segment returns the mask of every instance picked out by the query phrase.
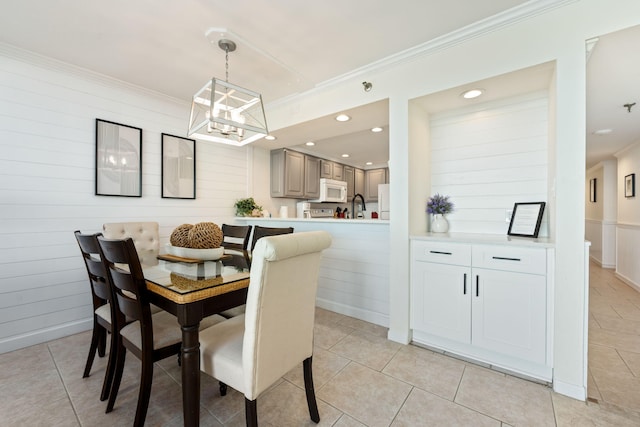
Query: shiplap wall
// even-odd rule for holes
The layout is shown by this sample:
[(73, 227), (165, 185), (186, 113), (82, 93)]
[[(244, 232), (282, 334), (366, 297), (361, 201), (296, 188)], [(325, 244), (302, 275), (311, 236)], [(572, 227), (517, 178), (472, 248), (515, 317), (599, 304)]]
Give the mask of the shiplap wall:
[[(92, 308), (86, 273), (73, 232), (76, 228), (86, 232), (98, 232), (104, 222), (137, 221), (156, 221), (160, 223), (161, 244), (167, 243), (169, 234), (178, 224), (205, 221), (224, 222), (233, 220), (233, 205), (236, 199), (247, 196), (250, 149), (197, 142), (196, 187), (197, 198), (193, 200), (161, 199), (161, 132), (185, 137), (189, 110), (189, 103), (172, 99), (61, 63), (37, 56), (0, 44), (0, 353), (45, 341), (91, 328)], [(95, 124), (97, 118), (143, 128), (142, 198), (94, 196)]]
[(383, 326), (389, 327), (390, 268), (389, 263), (389, 223), (370, 224), (347, 220), (330, 222), (308, 221), (293, 219), (265, 219), (248, 218), (241, 220), (248, 224), (266, 227), (293, 227), (295, 232), (324, 230), (332, 234), (332, 245), (323, 252), (319, 275), (317, 299), (317, 306), (333, 311)]
[[(447, 216), (450, 224), (449, 232), (462, 232), (496, 234), (506, 234), (509, 224), (505, 221), (506, 211), (511, 211), (515, 202), (530, 202), (547, 201), (548, 147), (548, 94), (543, 91), (483, 104), (466, 109), (432, 115), (430, 120), (431, 146), (431, 194), (439, 193), (450, 196), (455, 205), (455, 211)], [(539, 236), (547, 236), (546, 209)]]

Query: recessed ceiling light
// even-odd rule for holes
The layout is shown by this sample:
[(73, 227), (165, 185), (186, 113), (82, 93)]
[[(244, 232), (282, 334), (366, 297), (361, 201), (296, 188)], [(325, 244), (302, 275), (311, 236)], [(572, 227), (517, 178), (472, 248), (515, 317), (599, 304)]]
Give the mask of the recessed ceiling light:
[(266, 138), (264, 139), (271, 141), (278, 139), (274, 136), (272, 135), (268, 135), (264, 137)]
[(341, 157), (346, 158), (350, 157), (350, 155), (345, 153), (346, 154), (342, 154)]
[(462, 93), (461, 96), (466, 99), (471, 99), (476, 98), (480, 96), (484, 93), (484, 89), (472, 89)]
[(335, 120), (342, 122), (350, 121), (351, 117), (345, 114), (341, 114), (337, 116), (336, 116)]
[(312, 141), (309, 141), (304, 144), (307, 146), (313, 146), (316, 144)]
[(600, 129), (593, 132), (594, 135), (606, 135), (612, 133), (613, 130), (608, 128), (604, 128), (606, 129)]
[(375, 133), (382, 132), (383, 128), (379, 127), (375, 127), (370, 130)]
[(368, 166), (373, 164), (373, 162), (369, 162), (371, 161), (367, 162), (364, 164)]

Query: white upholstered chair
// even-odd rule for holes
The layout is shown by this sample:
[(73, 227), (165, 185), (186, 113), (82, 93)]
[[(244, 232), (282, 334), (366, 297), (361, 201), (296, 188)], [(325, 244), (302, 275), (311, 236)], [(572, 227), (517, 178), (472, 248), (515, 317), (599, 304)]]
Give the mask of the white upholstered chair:
[(257, 426), (257, 411), (256, 400), (261, 393), (301, 362), (303, 362), (306, 395), (311, 419), (316, 423), (320, 420), (313, 387), (312, 372), (313, 335), (315, 306), (321, 251), (329, 247), (331, 243), (331, 235), (323, 230), (265, 237), (257, 242), (253, 255), (245, 314), (224, 321), (200, 332), (201, 369), (221, 382), (221, 390), (224, 394), (224, 384), (228, 385), (245, 395), (245, 406), (246, 422), (248, 426)]
[(154, 265), (158, 263), (157, 258), (159, 251), (159, 224), (156, 222), (120, 222), (118, 223), (107, 223), (103, 224), (103, 236), (107, 239), (124, 239), (131, 237), (133, 241), (140, 260), (141, 264), (146, 265)]

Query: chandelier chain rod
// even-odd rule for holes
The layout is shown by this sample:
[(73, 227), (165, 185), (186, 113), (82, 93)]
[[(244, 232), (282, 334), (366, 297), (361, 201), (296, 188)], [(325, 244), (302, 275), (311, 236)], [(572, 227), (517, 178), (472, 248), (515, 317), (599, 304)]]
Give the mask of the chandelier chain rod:
[(228, 82), (229, 68), (228, 62), (229, 52), (229, 48), (227, 45), (225, 48), (225, 81)]

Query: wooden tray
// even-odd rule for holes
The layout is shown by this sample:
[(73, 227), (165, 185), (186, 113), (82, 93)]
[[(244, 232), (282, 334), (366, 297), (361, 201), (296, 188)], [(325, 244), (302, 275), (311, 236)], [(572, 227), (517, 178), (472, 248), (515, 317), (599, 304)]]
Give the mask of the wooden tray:
[(210, 261), (220, 261), (231, 258), (231, 255), (226, 254), (217, 260), (204, 260), (192, 258), (186, 258), (168, 254), (157, 255), (157, 259), (173, 262), (196, 263), (202, 263)]

